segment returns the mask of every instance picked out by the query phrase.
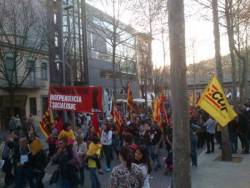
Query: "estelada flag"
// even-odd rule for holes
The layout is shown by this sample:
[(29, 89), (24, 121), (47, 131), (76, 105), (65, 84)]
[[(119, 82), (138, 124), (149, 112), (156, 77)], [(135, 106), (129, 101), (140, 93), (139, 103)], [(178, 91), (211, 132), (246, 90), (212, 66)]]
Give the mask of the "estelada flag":
[(163, 92), (162, 91), (160, 98), (159, 97), (160, 103), (160, 112), (162, 116), (162, 121), (167, 123), (169, 125), (170, 122), (168, 117), (167, 110), (165, 104), (165, 103), (167, 100), (167, 99)]
[(123, 120), (121, 115), (117, 108), (117, 107), (115, 104), (113, 105), (112, 114), (116, 128), (119, 133), (121, 132), (121, 131)]
[(161, 102), (160, 99), (156, 98), (153, 102), (153, 120), (157, 122), (158, 124), (161, 120), (161, 114), (160, 107), (161, 103), (160, 105)]
[(127, 96), (127, 102), (129, 111), (132, 111), (133, 109), (133, 98), (131, 84), (129, 81), (128, 85)]
[(44, 114), (42, 120), (40, 122), (39, 127), (43, 135), (44, 135), (47, 139), (49, 135), (50, 135), (52, 131), (53, 117), (51, 110), (47, 110)]
[(230, 105), (225, 95), (221, 85), (215, 76), (213, 76), (208, 85), (203, 92), (203, 93), (197, 105), (199, 106), (205, 111), (218, 122), (221, 126), (225, 126), (237, 116), (236, 112), (233, 109)]

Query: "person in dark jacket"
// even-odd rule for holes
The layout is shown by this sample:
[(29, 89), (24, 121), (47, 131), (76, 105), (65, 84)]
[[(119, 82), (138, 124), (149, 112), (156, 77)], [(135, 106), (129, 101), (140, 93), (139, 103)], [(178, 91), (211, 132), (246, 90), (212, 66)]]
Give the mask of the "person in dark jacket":
[(238, 149), (238, 139), (237, 130), (238, 124), (235, 118), (233, 121), (232, 121), (228, 124), (229, 136), (230, 141), (231, 145), (231, 149), (232, 153), (237, 153)]
[(26, 186), (27, 181), (28, 181), (30, 188), (36, 188), (35, 184), (34, 179), (33, 173), (30, 164), (30, 150), (28, 145), (28, 141), (26, 137), (21, 137), (19, 140), (19, 150), (17, 154), (16, 155), (16, 161), (15, 178), (15, 188), (25, 188)]
[(36, 188), (44, 188), (44, 186), (42, 182), (42, 179), (44, 175), (45, 174), (44, 169), (47, 163), (47, 156), (44, 150), (43, 151), (43, 146), (39, 139), (35, 136), (35, 133), (34, 133), (29, 136), (30, 141), (30, 151), (31, 151), (29, 156), (30, 162), (30, 167), (31, 167), (34, 180), (33, 180), (35, 184)]
[(153, 166), (155, 171), (157, 171), (160, 167), (161, 169), (161, 163), (159, 157), (159, 148), (162, 141), (162, 133), (160, 128), (156, 123), (155, 121), (151, 127), (150, 135), (151, 139), (152, 152), (151, 155), (153, 162)]
[(12, 171), (13, 165), (11, 161), (12, 160), (13, 148), (13, 144), (12, 139), (10, 134), (9, 134), (5, 135), (5, 136), (2, 150), (2, 155), (1, 157), (4, 162), (4, 166), (3, 164), (2, 170), (5, 174), (4, 182), (6, 187), (10, 185), (14, 182), (14, 174), (13, 176)]
[(72, 146), (69, 142), (69, 139), (65, 137), (63, 137), (59, 140), (58, 144), (58, 148), (59, 146), (57, 153), (53, 158), (53, 163), (58, 165), (59, 176), (57, 182), (57, 186), (61, 188), (76, 188), (79, 182), (78, 175), (78, 170), (75, 158), (73, 153)]
[(238, 118), (238, 133), (242, 146), (242, 151), (243, 149), (242, 153), (244, 154), (248, 154), (249, 152), (249, 145), (247, 137), (248, 129), (248, 122), (246, 114), (246, 111), (241, 107), (239, 111)]

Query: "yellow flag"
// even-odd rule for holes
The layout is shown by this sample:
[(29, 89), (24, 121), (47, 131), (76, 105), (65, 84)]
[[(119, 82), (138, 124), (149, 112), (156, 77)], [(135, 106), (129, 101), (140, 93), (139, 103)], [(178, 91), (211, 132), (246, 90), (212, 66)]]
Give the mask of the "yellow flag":
[(197, 105), (199, 106), (205, 111), (218, 122), (221, 126), (225, 126), (237, 116), (237, 115), (231, 106), (230, 106), (228, 101), (225, 95), (221, 85), (215, 76), (213, 76), (208, 85), (203, 92), (203, 93)]

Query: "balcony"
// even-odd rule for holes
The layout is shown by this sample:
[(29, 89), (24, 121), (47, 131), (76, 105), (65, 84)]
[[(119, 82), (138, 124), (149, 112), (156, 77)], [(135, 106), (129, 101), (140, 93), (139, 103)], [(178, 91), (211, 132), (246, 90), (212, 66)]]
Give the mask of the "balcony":
[[(38, 77), (32, 79), (28, 77), (23, 83), (22, 85), (17, 88), (22, 89), (37, 89), (46, 88), (48, 81), (49, 80), (44, 80), (40, 78), (36, 78)], [(0, 80), (0, 88), (2, 88), (7, 89), (9, 86), (6, 80)], [(18, 81), (20, 81), (21, 77), (19, 77)]]

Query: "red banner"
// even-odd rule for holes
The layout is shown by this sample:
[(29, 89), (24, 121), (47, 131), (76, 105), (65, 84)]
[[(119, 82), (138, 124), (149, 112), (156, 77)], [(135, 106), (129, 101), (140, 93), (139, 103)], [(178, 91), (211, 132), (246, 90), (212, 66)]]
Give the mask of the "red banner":
[(48, 101), (49, 99), (49, 108), (53, 110), (62, 110), (78, 112), (102, 112), (102, 97), (103, 93), (101, 87), (88, 87), (72, 86), (66, 87), (50, 87), (49, 96)]

